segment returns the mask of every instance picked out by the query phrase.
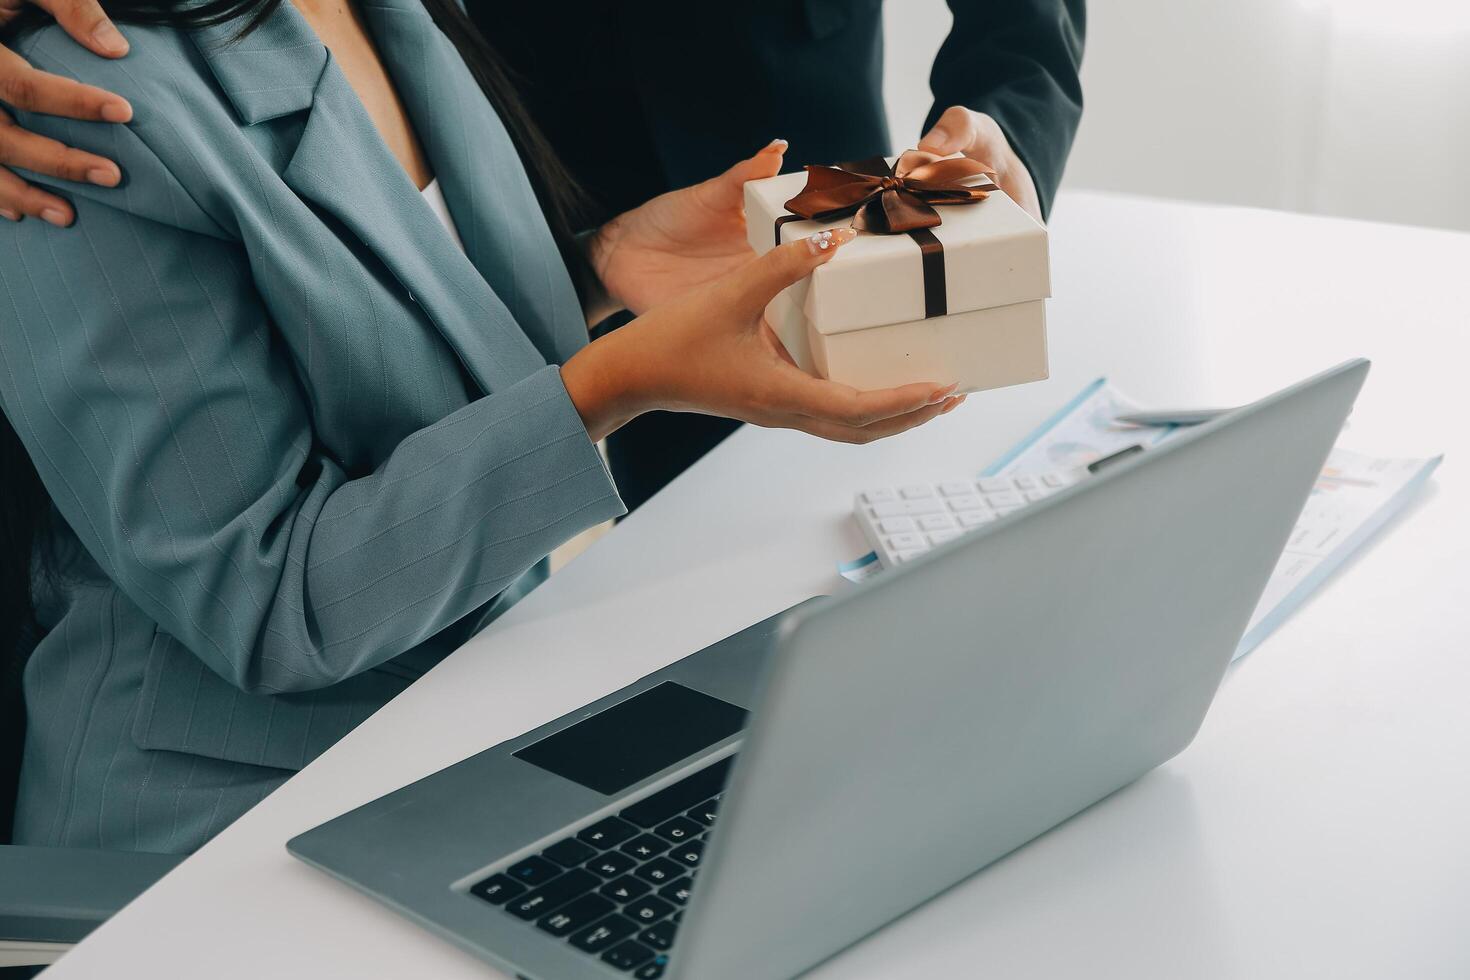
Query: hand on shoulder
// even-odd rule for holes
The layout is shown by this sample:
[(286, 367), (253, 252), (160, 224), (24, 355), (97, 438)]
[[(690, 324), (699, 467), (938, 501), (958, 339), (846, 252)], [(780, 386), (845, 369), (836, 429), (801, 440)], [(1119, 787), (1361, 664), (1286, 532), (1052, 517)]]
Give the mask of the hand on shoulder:
[[(89, 121), (124, 123), (132, 119), (132, 108), (126, 99), (105, 90), (35, 68), (11, 47), (0, 43), (0, 217), (16, 222), (29, 215), (63, 227), (74, 221), (74, 210), (65, 200), (28, 183), (11, 168), (20, 168), (71, 182), (113, 187), (122, 180), (117, 163), (97, 155), (72, 148), (54, 139), (28, 131), (16, 123), (11, 111), (18, 110)], [(128, 43), (95, 0), (34, 0), (35, 7), (50, 14), (61, 28), (79, 44), (99, 57), (119, 58), (128, 54)], [(29, 13), (23, 0), (0, 0), (0, 29), (19, 23)], [(13, 42), (14, 30), (2, 35)]]

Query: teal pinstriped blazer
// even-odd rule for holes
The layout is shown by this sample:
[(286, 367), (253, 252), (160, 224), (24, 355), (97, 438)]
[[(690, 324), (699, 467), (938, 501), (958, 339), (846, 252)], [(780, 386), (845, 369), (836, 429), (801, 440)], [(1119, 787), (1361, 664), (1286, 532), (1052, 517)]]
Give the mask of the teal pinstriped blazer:
[(455, 51), (415, 0), (364, 0), (363, 11), (446, 195), (466, 252), (461, 253), (384, 144), (329, 53), (289, 3), (242, 42), (227, 45), (230, 27), (193, 33), (132, 27), (132, 54), (117, 63), (92, 58), (52, 27), (25, 37), (22, 52), (38, 66), (120, 92), (134, 104), (137, 119), (125, 128), (26, 116), (24, 125), (119, 160), (126, 177), (121, 189), (68, 186), (79, 220), (67, 231), (32, 221), (0, 228), (0, 404), (25, 443), (63, 519), (64, 576), (36, 597), (47, 633), (24, 675), (29, 721), (17, 826), (18, 843), (184, 852), (198, 846), (453, 649), (535, 579), (544, 555), (577, 532), (623, 511), (615, 489), (564, 388), (557, 366), (587, 342), (580, 305), (506, 131)]

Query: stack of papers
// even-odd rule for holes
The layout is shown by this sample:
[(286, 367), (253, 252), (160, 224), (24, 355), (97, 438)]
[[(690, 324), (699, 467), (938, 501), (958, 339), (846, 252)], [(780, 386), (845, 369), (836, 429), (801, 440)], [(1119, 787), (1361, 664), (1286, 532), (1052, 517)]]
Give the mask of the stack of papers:
[[(1441, 460), (1376, 458), (1337, 448), (1332, 451), (1235, 653), (1236, 659), (1252, 650), (1417, 493)], [(1074, 470), (1133, 445), (1159, 446), (1185, 429), (1175, 426), (1141, 428), (1116, 423), (1117, 416), (1142, 410), (1105, 380), (1100, 378), (979, 475), (992, 476)], [(843, 577), (857, 582), (882, 571), (873, 554), (838, 565)]]

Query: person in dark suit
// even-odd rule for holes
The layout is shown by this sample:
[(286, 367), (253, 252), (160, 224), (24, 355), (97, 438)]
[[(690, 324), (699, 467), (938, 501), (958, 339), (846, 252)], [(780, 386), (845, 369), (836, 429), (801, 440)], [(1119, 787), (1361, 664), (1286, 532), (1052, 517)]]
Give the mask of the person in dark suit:
[[(501, 4), (485, 0), (467, 0), (467, 10), (520, 74), (528, 106), (564, 162), (607, 214), (618, 214), (670, 189), (702, 180), (776, 136), (790, 140), (787, 168), (863, 158), (911, 147), (919, 133), (889, 135), (883, 101), (883, 5), (880, 0), (759, 0), (733, 5), (646, 0), (576, 5), (577, 17), (563, 4)], [(949, 0), (954, 24), (933, 65), (930, 81), (934, 97), (921, 147), (943, 153), (964, 152), (997, 168), (1001, 187), (1040, 220), (1049, 211), (1080, 116), (1082, 100), (1078, 76), (1085, 24), (1084, 0)], [(628, 508), (640, 505), (740, 425), (710, 416), (659, 412), (643, 416), (608, 439), (609, 462)], [(902, 16), (913, 0), (894, 0), (888, 14)]]
[[(53, 23), (20, 24), (11, 39), (35, 64), (132, 98), (139, 115), (130, 126), (81, 126), (37, 113), (20, 117), (33, 131), (117, 157), (126, 185), (68, 184), (77, 226), (0, 223), (0, 680), (0, 727), (25, 714), (22, 737), (0, 728), (0, 791), (18, 785), (17, 803), (0, 800), (0, 838), (24, 845), (190, 852), (544, 580), (550, 551), (624, 510), (595, 443), (642, 411), (676, 406), (863, 444), (926, 422), (963, 402), (951, 383), (862, 391), (801, 373), (762, 321), (764, 307), (857, 235), (840, 227), (749, 257), (741, 208), (744, 182), (774, 175), (786, 150), (779, 140), (700, 185), (660, 196), (592, 235), (578, 237), (552, 195), (571, 184), (525, 114), (503, 68), (455, 0), (226, 0), (209, 14), (191, 0), (159, 14), (155, 0), (105, 0), (129, 31), (133, 52), (121, 63), (88, 56)], [(590, 343), (587, 326), (624, 307), (640, 318)]]
[[(899, 134), (896, 147), (888, 133), (882, 98), (883, 12), (882, 0), (751, 0), (735, 5), (698, 4), (680, 0), (511, 4), (466, 0), (466, 10), (516, 71), (530, 111), (570, 170), (606, 214), (620, 214), (665, 191), (703, 181), (777, 136), (791, 141), (788, 166), (856, 159), (907, 147), (915, 134)], [(1083, 108), (1079, 77), (1085, 27), (1085, 0), (947, 0), (955, 20), (930, 73), (934, 100), (920, 148), (963, 153), (991, 164), (1003, 189), (1040, 219), (1047, 215)], [(628, 508), (638, 506), (737, 427), (738, 423), (702, 415), (651, 413), (619, 431), (608, 443), (613, 472)], [(0, 48), (0, 99), (23, 109), (115, 122), (129, 119), (132, 107), (114, 95), (39, 72)], [(115, 163), (19, 130), (0, 109), (0, 160), (35, 171), (106, 185), (121, 179)], [(62, 27), (97, 54), (119, 57), (127, 47), (94, 0), (35, 0), (55, 15)], [(15, 220), (30, 214), (61, 225), (72, 221), (71, 205), (0, 167), (0, 215)], [(906, 0), (894, 0), (889, 16), (920, 16)]]

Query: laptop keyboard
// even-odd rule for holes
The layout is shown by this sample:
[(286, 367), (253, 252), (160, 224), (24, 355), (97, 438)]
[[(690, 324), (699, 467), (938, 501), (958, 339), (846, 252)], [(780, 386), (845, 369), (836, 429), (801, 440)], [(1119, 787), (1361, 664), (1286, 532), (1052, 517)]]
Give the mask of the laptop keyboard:
[(641, 980), (661, 978), (697, 873), (734, 756), (703, 769), (523, 859), (471, 886), (470, 893), (540, 930)]

